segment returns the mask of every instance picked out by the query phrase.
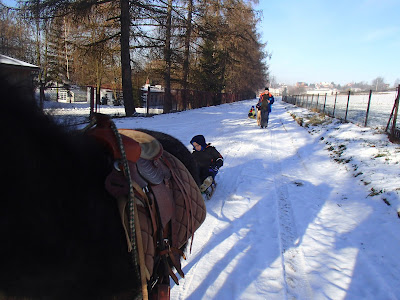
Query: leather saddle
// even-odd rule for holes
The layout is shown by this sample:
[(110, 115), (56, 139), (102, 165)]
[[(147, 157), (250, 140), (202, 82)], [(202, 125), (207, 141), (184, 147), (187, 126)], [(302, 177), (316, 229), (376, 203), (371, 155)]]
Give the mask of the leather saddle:
[(147, 297), (145, 289), (150, 294), (169, 294), (169, 276), (178, 284), (178, 280), (172, 269), (174, 268), (184, 278), (180, 263), (181, 257), (185, 258), (182, 248), (192, 236), (204, 221), (206, 216), (206, 209), (204, 200), (195, 181), (181, 161), (163, 149), (161, 143), (149, 134), (130, 129), (118, 129), (125, 151), (134, 190), (135, 207), (139, 221), (135, 226), (142, 235), (134, 237), (129, 229), (128, 197), (130, 188), (120, 164), (121, 152), (118, 146), (117, 139), (110, 126), (112, 120), (100, 114), (97, 118), (97, 125), (88, 131), (89, 135), (94, 137), (109, 150), (115, 161), (115, 167), (106, 179), (105, 185), (107, 190), (117, 201), (122, 223), (126, 236), (128, 251), (133, 251), (132, 242), (138, 243), (138, 247), (142, 252), (143, 259), (139, 260), (142, 282), (146, 282), (147, 287), (142, 287), (143, 298)]

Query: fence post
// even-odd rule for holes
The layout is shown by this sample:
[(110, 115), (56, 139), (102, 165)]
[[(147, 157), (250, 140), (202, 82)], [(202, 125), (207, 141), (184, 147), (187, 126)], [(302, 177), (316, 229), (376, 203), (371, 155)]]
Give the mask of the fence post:
[(312, 109), (313, 100), (314, 94), (312, 94), (312, 100), (311, 98), (310, 108)]
[(347, 122), (348, 109), (350, 96), (351, 91), (349, 90), (348, 94), (348, 98), (347, 103), (345, 117), (345, 122)]
[(325, 114), (325, 110), (327, 97), (327, 93), (325, 93), (325, 97), (323, 110), (323, 114)]
[(90, 96), (89, 94), (90, 100), (90, 118), (92, 118), (94, 111), (95, 113), (95, 108), (94, 91), (94, 87), (92, 86), (88, 87), (90, 88)]
[(372, 90), (370, 90), (369, 94), (369, 98), (368, 103), (366, 115), (364, 127), (367, 127), (368, 116), (369, 116), (370, 105), (372, 93)]
[(149, 84), (147, 93), (146, 106), (146, 115), (149, 116), (149, 112), (150, 100), (151, 96), (150, 98), (150, 86)]
[(319, 97), (319, 93), (318, 93), (317, 97), (316, 108), (317, 113), (318, 111), (318, 107)]
[(397, 119), (398, 112), (399, 100), (400, 88), (400, 84), (397, 89), (397, 96), (395, 102), (395, 110), (393, 120), (391, 131), (391, 139), (393, 139), (395, 135), (395, 131)]
[[(395, 112), (396, 104), (396, 98), (390, 115), (385, 131), (386, 132), (387, 132), (392, 118), (393, 116), (394, 110)], [(397, 96), (396, 97), (397, 99)]]
[(43, 109), (44, 105), (45, 96), (44, 89), (45, 91), (44, 87), (44, 84), (42, 80), (40, 82), (40, 109)]
[(337, 92), (336, 92), (334, 104), (333, 113), (333, 117), (335, 117), (335, 112), (337, 97)]

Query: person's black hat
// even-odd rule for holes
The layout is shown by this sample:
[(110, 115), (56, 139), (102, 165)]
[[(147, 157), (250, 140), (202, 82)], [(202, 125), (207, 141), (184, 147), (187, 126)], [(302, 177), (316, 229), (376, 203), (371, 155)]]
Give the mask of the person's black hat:
[(265, 87), (265, 90), (269, 90), (269, 88), (267, 87)]
[(207, 146), (205, 139), (203, 135), (197, 135), (195, 136), (194, 136), (190, 142), (193, 146), (193, 142), (195, 142), (200, 145), (204, 148)]

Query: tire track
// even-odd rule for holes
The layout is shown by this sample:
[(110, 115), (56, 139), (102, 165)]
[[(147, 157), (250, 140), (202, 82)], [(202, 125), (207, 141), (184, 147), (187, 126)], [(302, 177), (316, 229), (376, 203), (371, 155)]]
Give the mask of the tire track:
[[(212, 200), (206, 202), (208, 214), (207, 224), (203, 224), (203, 230), (205, 225), (210, 229), (204, 232), (207, 236), (206, 240), (212, 239), (221, 229), (220, 225), (221, 221), (225, 219), (223, 212), (225, 205), (228, 200), (227, 195), (234, 194), (237, 190), (239, 183), (242, 179), (241, 176), (244, 167), (236, 167), (237, 157), (243, 146), (243, 142), (230, 139), (229, 144), (228, 151), (224, 151), (224, 166), (221, 170), (220, 174), (216, 176), (218, 187), (213, 196)], [(207, 252), (207, 244), (203, 244), (196, 253), (192, 253), (191, 260), (197, 260), (190, 268), (190, 272), (185, 274), (185, 278), (180, 280), (181, 289), (177, 299), (182, 300), (188, 298), (188, 291), (196, 277), (193, 275), (197, 273), (197, 269), (202, 267), (200, 260)], [(227, 167), (232, 165), (238, 169), (234, 172), (230, 172), (229, 177), (230, 178), (229, 185), (226, 185), (225, 180), (218, 181), (219, 177), (223, 178)], [(183, 263), (184, 271), (187, 263)], [(210, 211), (213, 216), (210, 221)], [(214, 139), (213, 142), (218, 141), (218, 139)], [(194, 233), (199, 235), (199, 232)]]
[[(298, 247), (299, 237), (297, 231), (291, 203), (287, 186), (288, 182), (288, 178), (282, 174), (282, 170), (280, 152), (279, 146), (276, 140), (276, 136), (273, 129), (269, 133), (271, 153), (274, 157), (274, 163), (272, 167), (274, 175), (274, 183), (277, 200), (277, 217), (279, 221), (279, 235), (281, 247), (281, 251), (283, 275), (285, 280), (287, 299), (312, 299), (312, 291), (305, 272), (305, 261), (303, 253)], [(283, 121), (279, 119), (279, 123), (284, 127)]]

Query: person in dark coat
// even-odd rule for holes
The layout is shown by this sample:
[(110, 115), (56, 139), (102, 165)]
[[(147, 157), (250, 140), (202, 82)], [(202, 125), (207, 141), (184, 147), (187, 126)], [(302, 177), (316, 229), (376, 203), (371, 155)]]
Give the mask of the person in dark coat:
[(191, 139), (190, 143), (192, 144), (193, 148), (192, 156), (197, 165), (199, 172), (200, 182), (204, 183), (199, 187), (202, 192), (208, 188), (212, 183), (214, 179), (218, 172), (219, 168), (223, 166), (223, 158), (221, 154), (209, 143), (207, 144), (203, 135), (196, 135)]
[(266, 87), (264, 92), (261, 93), (259, 98), (260, 98), (258, 103), (256, 107), (257, 107), (258, 111), (257, 116), (257, 123), (263, 128), (268, 126), (269, 114), (271, 111), (271, 106), (274, 102), (274, 98), (270, 92), (268, 87)]

